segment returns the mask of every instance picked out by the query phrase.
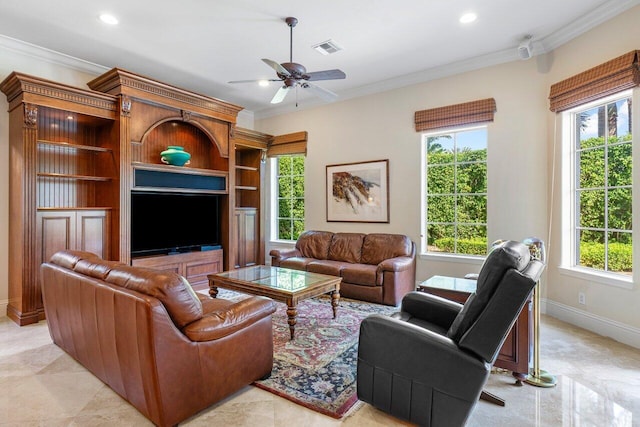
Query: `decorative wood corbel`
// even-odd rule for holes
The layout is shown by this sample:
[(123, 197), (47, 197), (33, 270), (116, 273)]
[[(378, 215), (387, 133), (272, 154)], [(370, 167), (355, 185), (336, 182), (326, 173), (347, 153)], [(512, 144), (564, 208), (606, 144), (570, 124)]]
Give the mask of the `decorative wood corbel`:
[(122, 96), (121, 101), (121, 115), (124, 117), (130, 117), (132, 103), (130, 98), (125, 96)]
[(37, 124), (37, 120), (38, 110), (37, 106), (32, 104), (24, 104), (24, 125), (28, 128), (35, 128)]

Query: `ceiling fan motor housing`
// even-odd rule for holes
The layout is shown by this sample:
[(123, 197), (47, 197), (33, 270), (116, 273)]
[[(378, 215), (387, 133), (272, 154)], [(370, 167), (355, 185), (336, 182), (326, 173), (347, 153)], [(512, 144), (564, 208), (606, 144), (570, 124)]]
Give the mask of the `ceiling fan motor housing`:
[(300, 79), (307, 79), (310, 77), (306, 75), (306, 68), (302, 65), (297, 63), (289, 62), (284, 62), (286, 63), (279, 64), (288, 71), (290, 75), (289, 76), (281, 74), (282, 73), (277, 73), (281, 79), (292, 78), (297, 80)]

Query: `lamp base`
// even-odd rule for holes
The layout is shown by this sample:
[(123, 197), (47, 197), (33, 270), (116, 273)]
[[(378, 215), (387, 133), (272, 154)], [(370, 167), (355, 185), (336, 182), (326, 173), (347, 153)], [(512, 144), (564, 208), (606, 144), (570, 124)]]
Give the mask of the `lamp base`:
[(557, 383), (556, 377), (543, 370), (539, 370), (538, 375), (532, 373), (526, 377), (524, 381), (528, 384), (539, 387), (549, 388), (554, 387)]

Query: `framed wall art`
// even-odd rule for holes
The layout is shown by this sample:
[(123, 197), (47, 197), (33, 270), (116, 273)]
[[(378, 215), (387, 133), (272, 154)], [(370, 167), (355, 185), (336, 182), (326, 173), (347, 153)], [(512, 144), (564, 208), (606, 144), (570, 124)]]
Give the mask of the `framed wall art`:
[(389, 223), (389, 210), (388, 159), (381, 160), (331, 165), (326, 165), (326, 180), (327, 222), (372, 222)]

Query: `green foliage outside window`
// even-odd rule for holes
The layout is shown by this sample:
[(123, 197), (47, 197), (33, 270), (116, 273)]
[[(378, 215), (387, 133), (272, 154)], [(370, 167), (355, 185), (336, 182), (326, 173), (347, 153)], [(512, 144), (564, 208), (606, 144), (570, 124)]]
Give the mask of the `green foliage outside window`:
[(278, 206), (277, 204), (278, 239), (283, 240), (297, 240), (298, 236), (304, 231), (304, 217), (305, 213), (304, 202), (304, 156), (282, 156), (277, 159)]
[(575, 220), (576, 246), (575, 261), (577, 265), (594, 269), (627, 274), (632, 272), (632, 106), (631, 98), (623, 98), (592, 107), (575, 114), (576, 133), (575, 146)]
[[(581, 141), (581, 146), (588, 148), (578, 153), (578, 184), (577, 196), (579, 244), (578, 263), (582, 266), (607, 271), (628, 273), (632, 272), (632, 187), (632, 151), (631, 134), (620, 137), (608, 137), (607, 141), (602, 137), (595, 137)], [(606, 247), (608, 252), (605, 258)]]
[[(427, 191), (426, 204), (427, 244), (429, 252), (441, 252), (472, 255), (485, 255), (487, 250), (486, 222), (487, 202), (487, 168), (486, 129), (476, 129), (426, 138), (427, 147), (426, 160), (426, 187)], [(474, 140), (470, 143), (469, 136), (473, 136)]]

